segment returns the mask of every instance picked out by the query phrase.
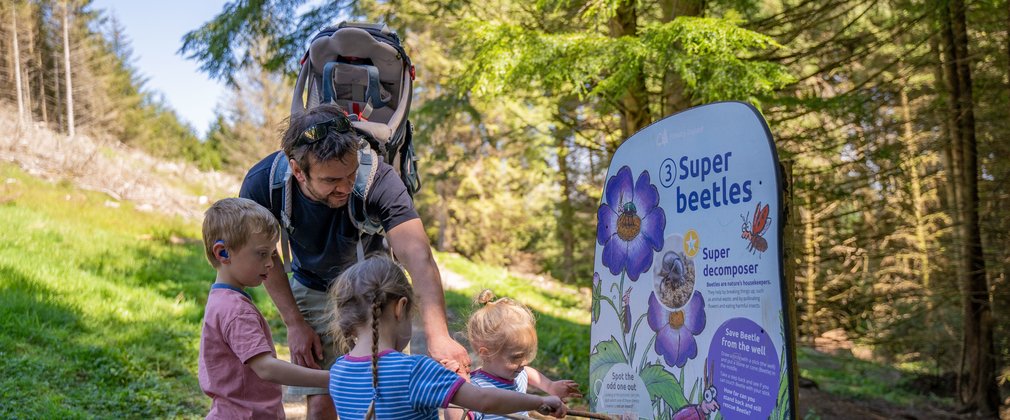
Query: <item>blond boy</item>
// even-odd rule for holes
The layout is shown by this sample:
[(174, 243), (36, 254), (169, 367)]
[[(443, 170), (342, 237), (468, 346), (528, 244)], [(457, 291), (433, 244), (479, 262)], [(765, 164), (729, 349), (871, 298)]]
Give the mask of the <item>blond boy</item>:
[(277, 359), (268, 325), (244, 288), (260, 286), (273, 266), (277, 241), (280, 233), (278, 223), (269, 211), (251, 200), (240, 198), (227, 198), (214, 203), (205, 213), (203, 232), (206, 256), (218, 273), (207, 300), (201, 335), (198, 376), (201, 388), (213, 401), (207, 418), (284, 418), (281, 384), (300, 386), (325, 387), (328, 382), (328, 371), (299, 366)]

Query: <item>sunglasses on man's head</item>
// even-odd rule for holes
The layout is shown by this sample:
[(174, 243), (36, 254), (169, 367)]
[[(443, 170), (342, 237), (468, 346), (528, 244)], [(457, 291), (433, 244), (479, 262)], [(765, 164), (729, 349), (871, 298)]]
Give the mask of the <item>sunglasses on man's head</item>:
[(299, 137), (300, 144), (311, 144), (326, 137), (330, 129), (334, 129), (340, 133), (345, 133), (349, 131), (351, 127), (349, 119), (344, 116), (337, 116), (329, 120), (314, 124), (303, 131)]

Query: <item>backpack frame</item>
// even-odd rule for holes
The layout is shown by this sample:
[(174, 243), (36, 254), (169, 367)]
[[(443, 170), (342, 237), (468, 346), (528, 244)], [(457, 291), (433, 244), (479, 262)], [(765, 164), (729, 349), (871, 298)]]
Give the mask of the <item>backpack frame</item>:
[[(357, 255), (359, 261), (365, 258), (361, 239), (365, 235), (385, 235), (380, 219), (367, 213), (365, 204), (373, 183), (380, 159), (394, 167), (412, 197), (421, 187), (412, 140), (413, 128), (408, 118), (415, 70), (404, 50), (397, 34), (383, 24), (343, 22), (337, 25), (325, 28), (313, 37), (301, 61), (301, 67), (292, 98), (291, 113), (292, 117), (320, 103), (336, 103), (344, 108), (356, 133), (362, 138), (358, 153), (359, 164), (352, 193), (347, 202), (349, 219), (359, 231)], [(270, 208), (282, 223), (282, 259), (286, 273), (291, 271), (289, 235), (295, 230), (291, 224), (291, 170), (288, 158), (282, 151), (275, 156), (270, 169)]]

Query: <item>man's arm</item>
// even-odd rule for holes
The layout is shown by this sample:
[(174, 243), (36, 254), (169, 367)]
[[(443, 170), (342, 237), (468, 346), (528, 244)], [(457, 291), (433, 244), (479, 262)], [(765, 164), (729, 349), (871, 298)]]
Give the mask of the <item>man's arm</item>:
[(288, 344), (291, 354), (292, 363), (302, 366), (319, 369), (316, 359), (322, 359), (322, 345), (318, 335), (305, 320), (295, 302), (288, 278), (284, 271), (282, 262), (279, 256), (273, 255), (273, 266), (269, 271), (267, 279), (264, 283), (265, 288), (276, 306), (287, 328)]
[(471, 362), (467, 351), (449, 335), (447, 326), (444, 294), (438, 269), (432, 254), (429, 242), (420, 219), (415, 218), (397, 225), (387, 232), (387, 238), (396, 257), (404, 266), (411, 277), (415, 293), (418, 298), (423, 326), (427, 337), (429, 356), (438, 361), (448, 359), (458, 361), (461, 373), (469, 372)]

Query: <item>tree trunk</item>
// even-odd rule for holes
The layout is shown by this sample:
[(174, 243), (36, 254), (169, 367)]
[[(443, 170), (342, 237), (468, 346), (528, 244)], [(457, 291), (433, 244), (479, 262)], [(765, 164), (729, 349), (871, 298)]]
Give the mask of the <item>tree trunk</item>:
[[(689, 108), (691, 104), (685, 84), (679, 74), (673, 70), (667, 70), (663, 77), (663, 100), (662, 109), (664, 117)], [(705, 6), (705, 0), (661, 0), (660, 4), (662, 13), (661, 22), (669, 22), (679, 16), (702, 16)]]
[(68, 136), (72, 138), (75, 136), (74, 109), (73, 97), (72, 72), (70, 64), (69, 37), (69, 16), (70, 12), (68, 3), (64, 1), (63, 32), (63, 37), (65, 78), (67, 119), (67, 126)]
[(64, 132), (64, 125), (63, 114), (59, 109), (61, 102), (61, 92), (59, 84), (60, 80), (59, 70), (59, 59), (57, 50), (54, 48), (53, 52), (54, 92), (55, 92), (54, 113), (56, 116), (58, 128), (60, 132)]
[(41, 111), (42, 121), (48, 125), (48, 117), (47, 102), (45, 86), (45, 77), (44, 60), (42, 60), (42, 54), (40, 50), (39, 55), (39, 87), (39, 95), (38, 99), (41, 107)]
[(958, 183), (961, 187), (958, 194), (961, 238), (960, 246), (964, 269), (959, 282), (962, 294), (963, 324), (962, 375), (958, 381), (958, 394), (966, 409), (976, 410), (987, 415), (996, 414), (998, 406), (998, 393), (995, 380), (995, 357), (991, 308), (981, 241), (978, 210), (978, 167), (970, 65), (968, 51), (965, 6), (961, 0), (952, 0), (942, 9), (941, 20), (943, 41), (946, 45), (946, 57), (951, 59), (946, 65), (948, 75), (947, 86), (950, 93), (951, 110), (958, 111), (954, 116), (960, 136), (951, 138), (951, 142), (959, 145), (960, 155), (954, 158), (955, 167), (960, 167)]
[[(28, 36), (28, 45), (27, 58), (24, 63), (25, 69), (25, 73), (23, 79), (24, 83), (25, 107), (26, 111), (25, 115), (30, 124), (34, 119), (33, 115), (34, 109), (33, 101), (31, 97), (31, 88), (32, 60), (34, 53), (34, 29), (29, 25), (27, 32)], [(32, 19), (30, 18), (26, 21), (30, 24)], [(29, 14), (31, 14), (31, 9), (29, 9)]]
[(18, 106), (19, 126), (26, 122), (25, 114), (24, 95), (22, 88), (20, 56), (17, 25), (17, 5), (13, 5), (12, 10), (12, 21), (13, 55), (14, 69)]
[(914, 134), (909, 106), (909, 101), (906, 88), (902, 87), (900, 91), (900, 99), (904, 142), (907, 146), (907, 165), (910, 178), (915, 229), (916, 245), (919, 263), (919, 275), (923, 289), (926, 302), (926, 319), (928, 324), (933, 312), (933, 301), (930, 280), (931, 269), (928, 245), (928, 236), (925, 218), (926, 208), (922, 192), (922, 182), (919, 170), (919, 148)]
[(810, 209), (804, 209), (800, 207), (801, 222), (803, 227), (804, 259), (805, 270), (804, 275), (804, 298), (805, 318), (803, 322), (805, 335), (812, 341), (818, 333), (816, 314), (817, 310), (817, 287), (816, 283), (817, 275), (818, 251), (817, 247), (818, 243), (815, 228), (814, 212)]
[[(627, 87), (627, 93), (620, 99), (619, 106), (621, 116), (622, 142), (650, 123), (648, 100), (642, 67), (640, 62), (635, 72), (635, 76)], [(635, 36), (637, 32), (637, 12), (635, 8), (636, 0), (619, 0), (615, 15), (610, 22), (610, 33), (613, 38), (619, 38), (623, 36)], [(620, 143), (609, 146), (611, 155), (615, 152)]]
[(557, 128), (553, 130), (557, 155), (562, 195), (558, 204), (560, 209), (560, 216), (557, 227), (558, 231), (558, 237), (562, 244), (561, 279), (568, 284), (574, 281), (575, 273), (574, 248), (575, 244), (574, 230), (575, 222), (575, 211), (572, 201), (573, 183), (568, 159), (571, 149), (568, 145), (568, 138), (574, 135), (574, 128), (561, 122), (570, 119), (577, 122), (573, 113), (575, 102), (569, 98), (563, 98), (558, 105), (559, 118), (555, 118)]

